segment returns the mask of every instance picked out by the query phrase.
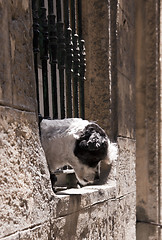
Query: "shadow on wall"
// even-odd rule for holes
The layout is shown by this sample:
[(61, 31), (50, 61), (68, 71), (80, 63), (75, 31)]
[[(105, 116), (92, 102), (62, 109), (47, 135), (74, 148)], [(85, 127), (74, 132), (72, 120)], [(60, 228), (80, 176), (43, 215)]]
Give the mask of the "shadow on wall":
[[(80, 213), (81, 207), (81, 194), (75, 194), (73, 195), (69, 195), (69, 197), (67, 209), (67, 214), (65, 215), (63, 215), (58, 219), (52, 223), (51, 230), (51, 236), (50, 240), (55, 239), (56, 235), (59, 239), (74, 239), (77, 235), (78, 221)], [(59, 208), (57, 208), (57, 213), (59, 216)], [(86, 232), (85, 235), (86, 237)], [(62, 205), (61, 206), (62, 208)]]
[(69, 205), (68, 207), (69, 213), (73, 213), (72, 212), (75, 214), (70, 214), (66, 216), (66, 221), (64, 229), (65, 229), (65, 237), (66, 235), (67, 239), (69, 239), (73, 236), (75, 236), (77, 235), (76, 231), (77, 232), (78, 221), (79, 215), (81, 213), (79, 213), (81, 202), (81, 195), (71, 195), (69, 201)]

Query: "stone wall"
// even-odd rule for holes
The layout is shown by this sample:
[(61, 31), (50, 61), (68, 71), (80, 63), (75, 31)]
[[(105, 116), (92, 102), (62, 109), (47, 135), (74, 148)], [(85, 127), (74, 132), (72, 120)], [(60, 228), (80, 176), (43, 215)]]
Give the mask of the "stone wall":
[[(94, 0), (86, 1), (83, 1), (83, 27), (86, 46), (87, 66), (87, 80), (85, 83), (86, 109), (86, 118), (97, 120), (100, 124), (107, 132), (111, 140), (118, 142), (119, 150), (119, 157), (115, 167), (114, 178), (116, 181), (116, 196), (113, 203), (117, 204), (119, 200), (123, 206), (114, 213), (118, 214), (122, 208), (124, 214), (122, 220), (119, 216), (114, 221), (118, 226), (119, 233), (114, 228), (114, 239), (135, 239), (135, 203), (136, 199), (135, 194), (136, 190), (135, 183), (136, 178), (135, 169), (136, 144), (135, 137), (135, 65), (134, 61), (135, 35), (135, 8), (134, 1), (106, 1)], [(105, 166), (102, 166), (101, 175), (104, 171)], [(127, 229), (123, 234), (122, 230), (123, 228)], [(111, 178), (109, 174), (108, 179)]]
[(53, 193), (50, 186), (49, 175), (44, 154), (40, 145), (36, 112), (36, 103), (34, 77), (32, 49), (32, 29), (31, 4), (29, 0), (21, 1), (11, 1), (0, 1), (0, 17), (1, 31), (0, 40), (1, 44), (0, 59), (0, 119), (0, 179), (0, 240), (8, 235), (8, 239), (18, 239), (19, 232), (28, 229), (32, 229), (40, 225), (44, 225), (49, 220), (50, 212), (50, 200)]
[(134, 65), (133, 52), (134, 46), (133, 42), (134, 26), (134, 6), (132, 1), (118, 1), (83, 0), (83, 23), (87, 54), (87, 79), (85, 84), (86, 94), (86, 118), (96, 120), (104, 127), (112, 139), (118, 141), (119, 151), (119, 161), (113, 165), (111, 173), (111, 181), (104, 185), (87, 187), (79, 190), (68, 190), (56, 196), (52, 191), (46, 162), (39, 138), (36, 108), (37, 108), (36, 99), (32, 49), (32, 30), (31, 1), (27, 0), (12, 0), (6, 1), (0, 0), (1, 33), (0, 38), (2, 46), (0, 53), (1, 62), (0, 67), (0, 155), (1, 159), (0, 192), (0, 200), (2, 198), (0, 222), (0, 239), (7, 240), (16, 240), (39, 239), (43, 240), (62, 239), (94, 239), (131, 240), (135, 239), (135, 156), (134, 119), (133, 111), (134, 107)]
[(147, 1), (137, 1), (136, 6), (136, 62), (136, 96), (137, 94), (136, 102), (137, 110), (136, 127), (137, 149), (137, 166), (136, 164), (137, 175), (137, 239), (141, 240), (150, 239), (161, 239), (161, 231), (159, 227), (162, 221), (161, 210), (161, 103), (160, 94), (161, 88), (160, 65), (159, 61), (160, 57), (159, 43), (160, 37), (160, 1), (155, 1), (151, 0)]

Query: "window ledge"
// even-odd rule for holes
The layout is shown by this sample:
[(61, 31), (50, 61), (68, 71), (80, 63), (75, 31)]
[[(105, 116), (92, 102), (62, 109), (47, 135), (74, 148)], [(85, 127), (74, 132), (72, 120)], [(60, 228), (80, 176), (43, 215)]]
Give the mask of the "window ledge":
[(112, 181), (107, 184), (102, 185), (98, 185), (86, 186), (82, 188), (78, 189), (73, 188), (61, 191), (56, 194), (57, 202), (56, 210), (57, 209), (56, 217), (60, 217), (71, 214), (77, 211), (84, 210), (82, 209), (88, 208), (97, 204), (103, 203), (107, 201), (116, 197), (116, 181)]

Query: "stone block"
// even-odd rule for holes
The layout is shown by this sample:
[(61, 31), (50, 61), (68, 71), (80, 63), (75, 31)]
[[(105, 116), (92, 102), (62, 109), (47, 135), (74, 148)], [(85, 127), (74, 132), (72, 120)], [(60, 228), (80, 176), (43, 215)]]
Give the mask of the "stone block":
[(0, 175), (0, 193), (1, 205), (0, 228), (1, 229), (0, 238), (11, 234), (14, 232), (19, 231), (32, 225), (39, 224), (46, 221), (49, 219), (50, 211), (50, 206), (51, 196), (53, 196), (53, 192), (51, 190), (51, 184), (49, 180), (49, 174), (43, 151), (40, 144), (39, 137), (38, 128), (35, 114), (24, 112), (1, 106), (0, 109), (0, 154), (1, 158), (0, 167), (1, 170)]
[(135, 171), (136, 151), (136, 144), (135, 140), (130, 139), (126, 138), (120, 138), (122, 137), (118, 138), (119, 156), (116, 165), (116, 174), (117, 192), (117, 196), (121, 197), (122, 196), (129, 193), (137, 191), (136, 190), (136, 175)]
[(108, 213), (110, 225), (112, 229), (111, 234), (113, 240), (135, 240), (136, 238), (136, 231), (135, 227), (136, 221), (136, 202), (135, 193), (130, 193), (120, 198), (116, 199), (116, 201), (112, 202), (111, 201), (110, 208), (108, 208), (109, 213)]
[(19, 240), (19, 233), (14, 233), (16, 234), (12, 234), (6, 237), (2, 238), (0, 238), (2, 240)]
[(134, 84), (132, 84), (132, 81), (130, 81), (124, 76), (119, 72), (118, 74), (119, 78), (118, 85), (118, 132), (119, 136), (127, 137), (131, 138), (135, 138), (135, 103)]
[(107, 203), (101, 203), (103, 204), (99, 204), (92, 206), (93, 207), (87, 209), (87, 208), (80, 211), (77, 211), (71, 214), (55, 220), (53, 223), (52, 229), (52, 233), (51, 238), (54, 239), (72, 239), (70, 240), (77, 239), (87, 239), (106, 240), (107, 228), (107, 216), (106, 211), (107, 207)]
[(38, 226), (32, 227), (31, 227), (27, 230), (25, 230), (21, 232), (20, 231), (20, 236), (19, 240), (39, 240), (37, 239), (46, 240), (51, 238), (49, 238), (50, 234), (50, 222), (46, 222), (48, 223), (44, 223)]
[(85, 114), (87, 119), (93, 120), (100, 124), (107, 132), (110, 128), (110, 121), (109, 117), (110, 105), (110, 94), (108, 58), (109, 45), (108, 22), (108, 6), (106, 1), (91, 0), (89, 1), (83, 1), (83, 36), (85, 40), (86, 54), (87, 63), (86, 68), (86, 75), (87, 81), (85, 81)]
[(0, 40), (1, 44), (2, 48), (1, 46), (0, 56), (1, 61), (0, 68), (0, 103), (6, 104), (12, 104), (12, 85), (11, 76), (10, 53), (10, 48), (9, 33), (8, 20), (9, 16), (8, 9), (8, 2), (4, 1), (1, 1), (0, 4), (0, 21), (1, 29)]
[(136, 125), (136, 130), (137, 150), (136, 155), (137, 159), (136, 162), (137, 184), (137, 220), (147, 222), (159, 222), (159, 212), (161, 208), (159, 201), (160, 180), (161, 176), (160, 170), (161, 166), (161, 159), (159, 154), (161, 141), (159, 137), (161, 129), (159, 116), (160, 106), (160, 93), (159, 88), (161, 79), (159, 77), (158, 68), (159, 70), (159, 50), (157, 37), (159, 34), (159, 21), (156, 19), (160, 17), (158, 1), (149, 0), (151, 1), (140, 1), (136, 3), (137, 14), (136, 15), (136, 27), (137, 31), (136, 38), (137, 43), (136, 50), (136, 67), (137, 71), (136, 78), (136, 105), (137, 109), (136, 114), (137, 118)]
[(135, 80), (135, 62), (134, 58), (135, 40), (135, 8), (134, 4), (135, 3), (130, 0), (126, 2), (122, 0), (120, 0), (119, 3), (118, 7), (117, 30), (117, 36), (118, 34), (117, 41), (117, 50), (118, 48), (117, 55), (117, 61), (118, 65), (117, 66), (117, 70), (126, 77), (129, 81), (134, 82)]
[[(69, 202), (69, 207), (72, 211), (60, 217), (53, 219), (51, 227), (51, 239), (59, 239), (57, 240), (66, 239), (73, 239), (77, 240), (81, 239), (108, 240), (135, 240), (135, 224), (136, 220), (135, 207), (135, 193), (130, 193), (118, 199), (114, 198), (107, 200), (101, 202), (99, 201), (90, 206), (87, 206), (81, 209), (79, 206), (81, 201), (79, 196), (69, 196), (76, 199), (77, 204), (73, 201)], [(91, 193), (88, 194), (91, 195)]]
[(33, 37), (32, 30), (31, 7), (28, 0), (20, 1), (2, 1), (0, 4), (0, 12), (1, 33), (0, 40), (3, 47), (1, 50), (0, 56), (3, 61), (0, 67), (0, 102), (4, 105), (13, 106), (19, 109), (23, 109), (34, 112), (36, 108), (36, 90), (34, 82), (33, 54), (33, 48), (32, 44), (33, 42), (32, 35)]
[(50, 239), (47, 237), (49, 237), (50, 231), (50, 224), (48, 221), (47, 223), (43, 223), (37, 226), (31, 226), (27, 229), (19, 232), (15, 234), (10, 234), (12, 235), (2, 238), (0, 239), (2, 240), (35, 240), (39, 239), (44, 240)]
[(31, 7), (28, 1), (15, 1), (11, 1), (9, 6), (10, 6), (9, 26), (11, 54), (11, 64), (13, 96), (13, 105), (18, 108), (27, 109), (31, 111), (35, 111), (36, 107), (36, 91), (34, 81), (33, 55), (33, 36), (32, 31), (33, 31), (31, 23), (32, 22), (31, 13)]
[(150, 240), (154, 239), (157, 240), (155, 239), (159, 240), (162, 239), (162, 231), (160, 227), (158, 225), (154, 225), (150, 223), (147, 223), (137, 222), (137, 238), (135, 239), (140, 240)]
[(101, 202), (107, 201), (108, 199), (115, 198), (116, 191), (116, 187), (115, 182), (112, 182), (112, 183), (108, 185), (90, 186), (84, 187), (80, 189), (71, 189), (63, 191), (57, 194), (58, 199), (56, 207), (56, 216), (58, 217), (62, 217), (62, 216), (71, 214), (76, 211), (80, 211), (81, 210), (89, 207)]
[(118, 135), (133, 138), (135, 138), (135, 90), (134, 92), (135, 86), (135, 61), (134, 57), (135, 51), (134, 52), (135, 46), (135, 30), (134, 3), (130, 0), (126, 2), (124, 1), (119, 1), (117, 16), (117, 67), (118, 89)]

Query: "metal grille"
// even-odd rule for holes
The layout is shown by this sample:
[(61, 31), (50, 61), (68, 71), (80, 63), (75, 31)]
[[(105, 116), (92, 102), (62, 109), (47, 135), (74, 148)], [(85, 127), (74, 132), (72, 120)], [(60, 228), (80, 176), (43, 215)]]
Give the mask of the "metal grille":
[(84, 92), (85, 70), (86, 66), (85, 59), (85, 52), (84, 41), (82, 38), (82, 23), (81, 0), (32, 0), (33, 18), (33, 44), (34, 58), (35, 74), (37, 90), (38, 112), (42, 117), (47, 118), (55, 119), (69, 117), (80, 117), (84, 118)]

